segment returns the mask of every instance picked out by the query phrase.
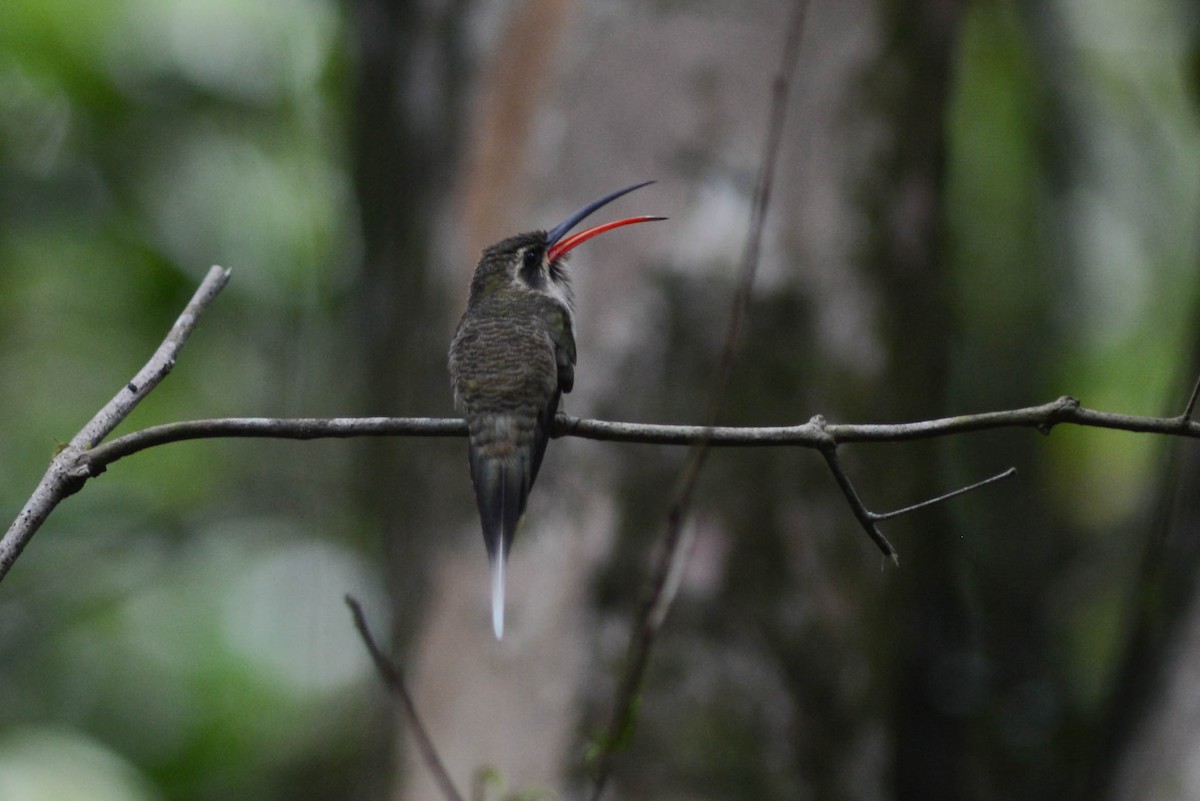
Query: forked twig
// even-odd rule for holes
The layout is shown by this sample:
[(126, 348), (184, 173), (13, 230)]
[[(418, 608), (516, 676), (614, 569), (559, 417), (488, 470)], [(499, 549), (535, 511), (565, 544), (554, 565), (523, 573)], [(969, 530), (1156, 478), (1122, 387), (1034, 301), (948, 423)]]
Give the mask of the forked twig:
[(79, 490), (90, 476), (80, 457), (97, 445), (130, 414), (140, 401), (145, 398), (172, 369), (179, 353), (198, 323), (199, 318), (227, 283), (230, 276), (230, 270), (215, 266), (208, 272), (182, 313), (148, 362), (92, 418), (55, 457), (38, 485), (0, 542), (0, 581), (4, 578), (17, 558), (48, 516), (62, 500)]
[(898, 553), (876, 525), (878, 518), (866, 507), (844, 469), (834, 446), (821, 451), (831, 472), (860, 524), (885, 557), (889, 558), (894, 564), (899, 565)]
[(941, 503), (1017, 474), (1016, 467), (1011, 467), (1004, 471), (974, 483), (899, 509), (881, 513), (870, 510), (862, 500), (842, 464), (835, 444), (821, 449), (822, 455), (859, 523), (884, 555), (898, 566), (899, 562), (898, 553), (879, 529), (876, 523), (896, 518), (909, 513)]
[(465, 801), (463, 797), (456, 788), (416, 708), (415, 704), (399, 669), (382, 651), (374, 639), (359, 601), (348, 593), (344, 598), (352, 613), (355, 625), (372, 659), (376, 670), (390, 691), (400, 702), (404, 709), (423, 760), (431, 772), (443, 795), (450, 801)]

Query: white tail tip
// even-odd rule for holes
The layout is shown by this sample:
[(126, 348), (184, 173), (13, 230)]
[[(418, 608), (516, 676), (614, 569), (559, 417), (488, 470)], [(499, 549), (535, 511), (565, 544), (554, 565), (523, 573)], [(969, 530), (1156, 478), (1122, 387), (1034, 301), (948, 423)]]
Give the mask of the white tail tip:
[(495, 635), (498, 640), (503, 638), (505, 606), (505, 559), (501, 556), (493, 560), (491, 567), (492, 588), (492, 619)]

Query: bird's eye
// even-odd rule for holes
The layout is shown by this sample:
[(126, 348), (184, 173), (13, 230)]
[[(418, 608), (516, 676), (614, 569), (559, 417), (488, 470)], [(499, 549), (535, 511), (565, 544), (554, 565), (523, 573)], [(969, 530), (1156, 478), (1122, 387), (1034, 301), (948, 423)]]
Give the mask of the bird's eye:
[(537, 248), (530, 248), (523, 253), (523, 269), (527, 271), (533, 271), (540, 268), (541, 260), (541, 251)]

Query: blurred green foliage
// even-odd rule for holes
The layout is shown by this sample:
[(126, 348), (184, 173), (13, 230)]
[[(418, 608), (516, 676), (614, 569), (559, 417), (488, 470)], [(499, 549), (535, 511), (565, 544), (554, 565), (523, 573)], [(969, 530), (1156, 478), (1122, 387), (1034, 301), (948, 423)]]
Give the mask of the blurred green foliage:
[[(0, 409), (0, 512), (16, 514), (52, 456), (151, 354), (211, 262), (234, 268), (234, 279), (203, 321), (175, 370), (125, 427), (204, 416), (345, 414), (357, 376), (344, 317), (362, 248), (349, 165), (351, 30), (333, 0), (3, 0), (0, 4)], [(339, 598), (346, 590), (382, 607), (349, 469), (349, 444), (223, 441), (169, 445), (119, 464), (59, 508), (0, 590), (0, 799), (297, 799), (381, 794), (359, 770), (365, 755), (389, 747), (371, 701), (371, 678)], [(875, 368), (819, 361), (815, 298), (792, 286), (756, 299), (728, 415), (737, 422), (789, 422), (816, 410), (868, 417), (894, 394), (918, 408), (963, 412), (1033, 403), (1070, 391), (1090, 406), (1149, 415), (1179, 412), (1196, 330), (1200, 157), (1195, 58), (1170, 0), (1062, 1), (1038, 7), (994, 0), (970, 4), (955, 54), (946, 120), (943, 277), (952, 314), (948, 398), (922, 396), (927, 387), (873, 387)], [(819, 465), (780, 452), (724, 455), (706, 473), (707, 515), (742, 535), (716, 578), (722, 609), (683, 598), (675, 615), (685, 623), (656, 666), (667, 690), (648, 694), (626, 763), (648, 787), (667, 785), (697, 794), (791, 797), (806, 786), (849, 786), (858, 767), (823, 758), (854, 738), (881, 763), (900, 714), (906, 629), (941, 562), (885, 583), (863, 575), (860, 537)], [(978, 784), (1055, 764), (1044, 754), (1099, 720), (1128, 628), (1134, 574), (1159, 488), (1162, 440), (1096, 431), (1057, 431), (1049, 441), (986, 438), (947, 445), (941, 476), (890, 456), (869, 489), (882, 506), (907, 504), (913, 482), (966, 483), (1018, 459), (1033, 491), (999, 487), (953, 508), (960, 537), (931, 601), (967, 621), (922, 686), (976, 747)], [(665, 270), (646, 280), (669, 299), (657, 320), (671, 360), (633, 353), (619, 407), (667, 420), (691, 416), (710, 371), (728, 287)], [(633, 539), (656, 525), (678, 456), (650, 450), (623, 490), (625, 543), (598, 587), (599, 606), (622, 606), (645, 552)], [(649, 374), (666, 390), (661, 398), (626, 391)], [(393, 457), (412, 464), (413, 445), (395, 447)], [(886, 359), (905, 353), (904, 343), (885, 343)], [(919, 531), (904, 544), (920, 554)]]
[[(129, 420), (125, 430), (161, 421), (232, 414), (281, 414), (337, 408), (337, 342), (324, 332), (354, 271), (353, 209), (343, 150), (343, 19), (335, 3), (226, 0), (121, 0), (83, 3), (6, 0), (0, 9), (0, 404), (8, 411), (0, 432), (0, 509), (15, 515), (59, 442), (67, 440), (149, 357), (212, 262), (232, 267), (235, 278), (190, 342), (176, 370)], [(0, 594), (0, 797), (7, 799), (305, 798), (352, 785), (345, 776), (361, 759), (366, 668), (339, 597), (353, 590), (378, 609), (379, 592), (355, 544), (354, 517), (336, 502), (346, 485), (344, 448), (321, 445), (312, 460), (297, 460), (293, 449), (226, 441), (157, 449), (131, 469), (121, 464), (59, 508)]]

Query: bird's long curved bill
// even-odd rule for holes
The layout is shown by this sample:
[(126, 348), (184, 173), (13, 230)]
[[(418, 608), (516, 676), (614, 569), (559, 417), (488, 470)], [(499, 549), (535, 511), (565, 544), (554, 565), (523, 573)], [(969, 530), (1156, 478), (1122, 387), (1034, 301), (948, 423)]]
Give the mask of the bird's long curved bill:
[(577, 246), (596, 236), (619, 227), (632, 224), (667, 219), (659, 216), (637, 216), (598, 225), (564, 238), (571, 229), (597, 210), (620, 197), (655, 182), (646, 181), (620, 189), (586, 205), (547, 233), (547, 241), (550, 247), (546, 254), (550, 261), (563, 257)]
[(592, 238), (613, 229), (627, 225), (644, 222), (665, 220), (667, 217), (646, 215), (627, 218), (602, 224), (586, 229), (558, 242), (549, 249), (547, 253), (550, 262), (560, 258), (579, 245)]

